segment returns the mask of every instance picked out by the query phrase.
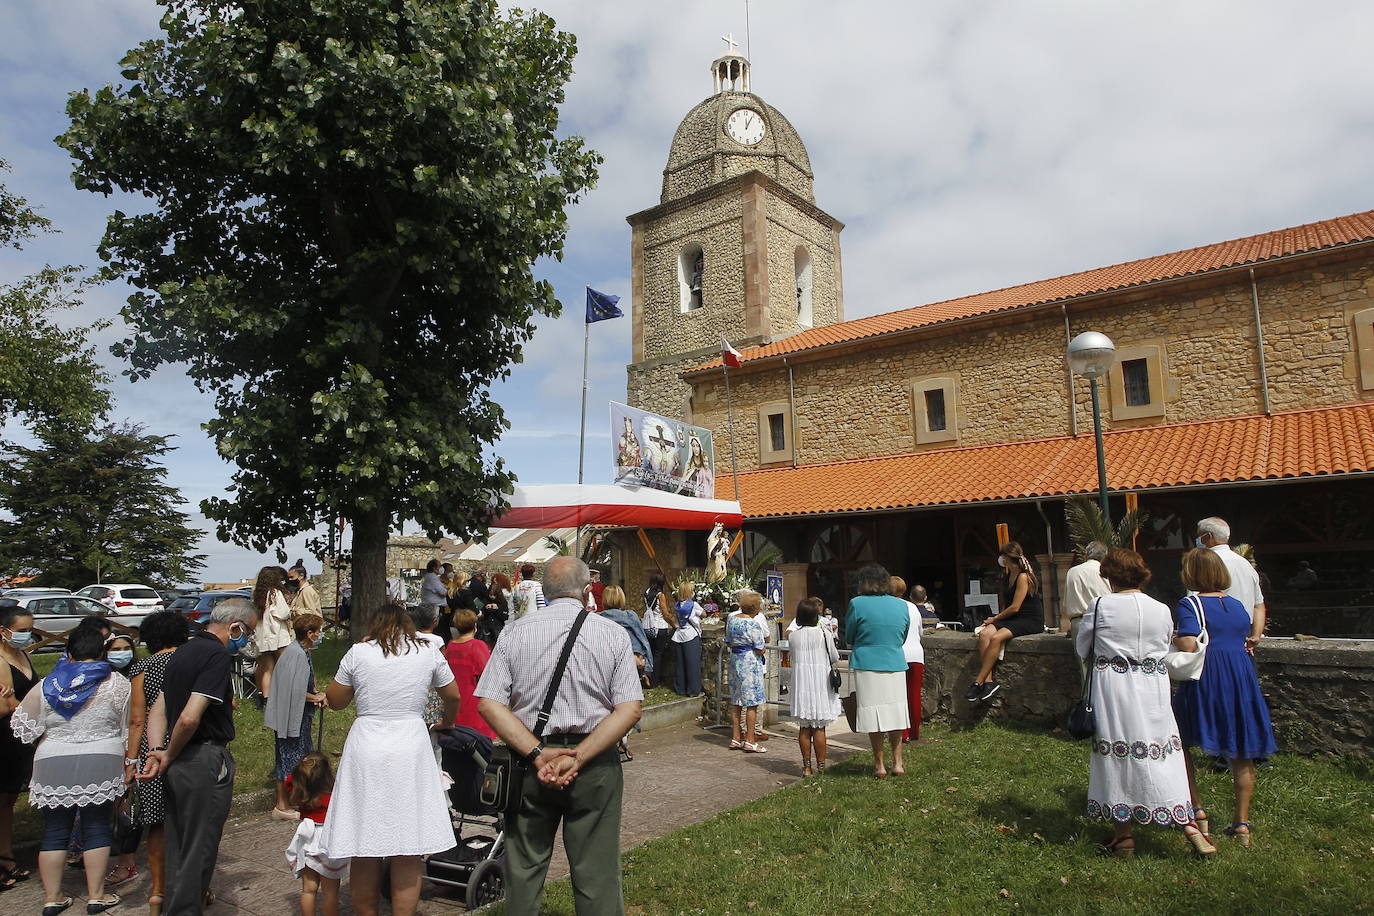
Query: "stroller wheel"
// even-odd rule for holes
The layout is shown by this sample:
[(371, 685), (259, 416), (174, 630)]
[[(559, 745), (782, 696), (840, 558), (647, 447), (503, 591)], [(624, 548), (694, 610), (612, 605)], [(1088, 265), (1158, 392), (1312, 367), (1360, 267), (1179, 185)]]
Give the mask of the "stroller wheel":
[(504, 894), (504, 872), (500, 863), (495, 860), (486, 860), (476, 865), (468, 881), (465, 904), (469, 910), (500, 900)]

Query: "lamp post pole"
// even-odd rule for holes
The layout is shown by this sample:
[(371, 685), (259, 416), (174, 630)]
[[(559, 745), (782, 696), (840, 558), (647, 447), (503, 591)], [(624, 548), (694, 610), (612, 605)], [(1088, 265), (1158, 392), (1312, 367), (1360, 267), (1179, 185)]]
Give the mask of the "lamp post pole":
[(1105, 334), (1088, 331), (1075, 336), (1068, 344), (1066, 356), (1071, 372), (1088, 378), (1090, 387), (1094, 428), (1100, 506), (1104, 521), (1109, 531), (1112, 527), (1108, 496), (1107, 479), (1101, 417), (1098, 379), (1109, 372), (1115, 362), (1116, 357), (1114, 344)]
[(1108, 530), (1112, 529), (1112, 522), (1109, 504), (1102, 427), (1100, 409), (1098, 378), (1089, 378), (1094, 424), (1100, 507)]

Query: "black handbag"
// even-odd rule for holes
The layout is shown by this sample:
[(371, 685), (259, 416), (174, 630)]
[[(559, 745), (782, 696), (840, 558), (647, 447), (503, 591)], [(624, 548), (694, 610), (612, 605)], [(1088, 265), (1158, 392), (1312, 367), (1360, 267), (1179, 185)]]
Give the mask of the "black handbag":
[(1094, 606), (1094, 617), (1093, 650), (1088, 662), (1087, 673), (1083, 687), (1082, 695), (1079, 700), (1069, 711), (1066, 724), (1067, 731), (1073, 739), (1081, 740), (1093, 737), (1095, 730), (1095, 715), (1092, 689), (1096, 667), (1098, 621), (1097, 617), (1100, 610), (1100, 596)]
[(122, 800), (114, 808), (112, 827), (111, 852), (115, 855), (133, 854), (138, 847), (143, 831), (137, 817), (138, 809), (137, 790), (131, 786)]
[[(495, 747), (484, 773), (479, 797), (482, 805), (513, 816), (518, 809), (521, 798), (520, 789), (528, 763), (503, 744)], [(589, 613), (584, 607), (574, 622), (564, 643), (546, 695), (532, 732), (536, 739), (541, 739), (551, 714), (551, 710), (574, 644), (581, 628)]]

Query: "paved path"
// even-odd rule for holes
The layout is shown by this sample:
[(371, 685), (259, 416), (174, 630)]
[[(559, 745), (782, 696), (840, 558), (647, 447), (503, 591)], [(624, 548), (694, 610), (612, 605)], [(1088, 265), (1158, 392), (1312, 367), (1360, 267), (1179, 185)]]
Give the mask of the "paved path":
[[(625, 798), (622, 822), (622, 848), (628, 849), (764, 795), (800, 778), (799, 754), (794, 731), (785, 724), (776, 728), (764, 755), (746, 755), (728, 750), (729, 731), (705, 730), (693, 723), (650, 732), (632, 739), (633, 761), (625, 765)], [(220, 902), (207, 912), (211, 915), (276, 916), (298, 912), (299, 883), (290, 876), (282, 853), (294, 830), (294, 825), (257, 814), (230, 820), (222, 842), (214, 888)], [(36, 870), (33, 879), (0, 895), (0, 913), (17, 915), (41, 912), (43, 894)], [(140, 878), (118, 889), (126, 902), (112, 912), (116, 915), (143, 912), (147, 899), (146, 864), (139, 855)], [(849, 732), (841, 719), (832, 728), (831, 761), (840, 759), (865, 741)], [(462, 905), (437, 895), (421, 902), (420, 912), (429, 916), (463, 913)], [(79, 871), (67, 870), (63, 888), (77, 900), (70, 914), (84, 911), (83, 878)], [(671, 778), (685, 771), (696, 773), (729, 772), (730, 779), (711, 780)], [(560, 841), (550, 871), (551, 879), (567, 874), (567, 868)], [(28, 849), (23, 861), (32, 864), (34, 853)], [(345, 883), (343, 912), (349, 912)]]

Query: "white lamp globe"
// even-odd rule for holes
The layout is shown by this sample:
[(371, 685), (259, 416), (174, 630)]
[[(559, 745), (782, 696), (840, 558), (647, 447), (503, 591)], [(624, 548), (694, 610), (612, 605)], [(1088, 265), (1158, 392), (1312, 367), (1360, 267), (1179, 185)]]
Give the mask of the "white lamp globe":
[(1083, 332), (1073, 338), (1069, 343), (1067, 349), (1067, 360), (1072, 373), (1091, 379), (1096, 379), (1106, 374), (1115, 363), (1115, 344), (1105, 335), (1098, 332)]

